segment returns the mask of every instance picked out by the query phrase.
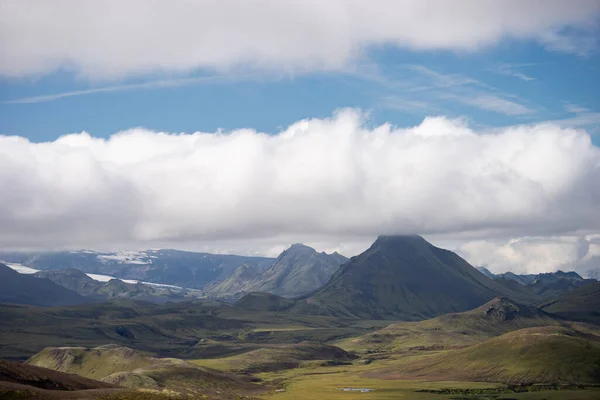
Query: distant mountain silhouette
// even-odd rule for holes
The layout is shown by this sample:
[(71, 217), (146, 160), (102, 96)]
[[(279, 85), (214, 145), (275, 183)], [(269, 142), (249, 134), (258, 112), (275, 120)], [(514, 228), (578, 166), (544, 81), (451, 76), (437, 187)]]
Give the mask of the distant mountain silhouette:
[(347, 261), (345, 257), (337, 253), (328, 254), (323, 252), (319, 253), (311, 247), (301, 244), (294, 244), (288, 249), (281, 253), (272, 266), (263, 271), (244, 265), (240, 267), (228, 278), (219, 284), (207, 287), (206, 292), (217, 295), (241, 295), (252, 292), (266, 292), (289, 298), (296, 297), (308, 294), (316, 290), (328, 281), (331, 276), (338, 270), (341, 264)]

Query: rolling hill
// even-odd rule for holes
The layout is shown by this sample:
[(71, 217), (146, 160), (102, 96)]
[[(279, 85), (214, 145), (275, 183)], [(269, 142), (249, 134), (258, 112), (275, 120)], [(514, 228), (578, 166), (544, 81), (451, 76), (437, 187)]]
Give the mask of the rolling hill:
[(338, 347), (312, 342), (302, 342), (297, 344), (277, 345), (266, 346), (237, 355), (228, 357), (206, 360), (197, 360), (193, 362), (196, 364), (217, 367), (221, 370), (243, 373), (256, 373), (277, 371), (296, 368), (308, 362), (320, 361), (320, 364), (329, 365), (339, 365), (348, 364), (357, 357)]
[(518, 301), (528, 303), (535, 302), (535, 298), (524, 291), (520, 292), (504, 286), (485, 276), (453, 252), (435, 247), (419, 236), (380, 236), (370, 248), (343, 265), (323, 287), (308, 297), (297, 302), (295, 311), (309, 313), (326, 313), (339, 316), (378, 319), (421, 320), (452, 312), (465, 311), (477, 307), (498, 296), (507, 296)]
[(216, 285), (205, 288), (206, 292), (215, 295), (241, 296), (246, 293), (255, 292), (266, 292), (289, 298), (298, 297), (313, 292), (326, 283), (329, 279), (343, 263), (347, 261), (345, 257), (337, 253), (328, 254), (323, 252), (319, 253), (312, 248), (302, 244), (294, 244), (280, 255), (271, 266), (263, 271), (243, 264), (228, 278)]
[(347, 339), (338, 344), (343, 348), (366, 353), (417, 351), (437, 351), (464, 347), (476, 344), (511, 331), (529, 327), (552, 326), (560, 326), (563, 322), (557, 319), (535, 307), (516, 303), (507, 298), (499, 297), (475, 309), (466, 312), (446, 314), (432, 319), (418, 322), (402, 322), (392, 324), (382, 329), (357, 338)]
[(402, 364), (392, 370), (376, 372), (371, 374), (392, 379), (459, 380), (500, 382), (526, 384), (542, 383), (557, 384), (595, 384), (600, 382), (600, 337), (592, 334), (565, 327), (536, 327), (513, 331), (467, 348), (436, 353), (426, 356), (403, 360)]
[(219, 395), (222, 399), (239, 398), (241, 393), (258, 393), (265, 390), (253, 384), (252, 377), (237, 375), (216, 371), (195, 365), (179, 359), (169, 358), (158, 358), (150, 356), (129, 348), (116, 345), (106, 345), (94, 348), (72, 347), (47, 348), (29, 359), (26, 364), (51, 369), (57, 371), (70, 373), (112, 384), (137, 389), (164, 390), (202, 398)]
[(92, 300), (56, 284), (48, 279), (41, 279), (19, 273), (4, 264), (0, 264), (0, 302), (4, 303), (34, 305), (43, 306), (70, 305), (83, 304), (88, 303)]

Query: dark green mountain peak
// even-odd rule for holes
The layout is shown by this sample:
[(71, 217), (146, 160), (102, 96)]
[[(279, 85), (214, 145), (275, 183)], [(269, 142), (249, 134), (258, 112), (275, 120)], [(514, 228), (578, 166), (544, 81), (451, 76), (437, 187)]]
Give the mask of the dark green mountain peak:
[(352, 316), (362, 318), (416, 320), (433, 317), (450, 312), (460, 312), (475, 308), (498, 296), (506, 295), (521, 301), (529, 301), (509, 288), (505, 288), (482, 274), (455, 253), (434, 246), (418, 235), (383, 235), (378, 237), (371, 247), (341, 266), (328, 282), (303, 303), (299, 303), (298, 307), (301, 311), (314, 312), (316, 307), (332, 315)]

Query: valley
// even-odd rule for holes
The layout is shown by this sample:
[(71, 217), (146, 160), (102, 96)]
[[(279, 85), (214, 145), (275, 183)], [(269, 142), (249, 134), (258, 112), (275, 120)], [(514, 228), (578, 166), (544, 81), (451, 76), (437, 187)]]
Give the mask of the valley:
[[(283, 297), (277, 294), (313, 269), (321, 269), (330, 256), (296, 244), (282, 254), (265, 273), (247, 274), (249, 266), (240, 266), (221, 282), (239, 283), (220, 285), (235, 288), (220, 297), (205, 294), (188, 298), (174, 292), (159, 302), (160, 292), (170, 288), (119, 281), (97, 282), (78, 269), (47, 269), (28, 276), (4, 266), (4, 300), (0, 307), (0, 355), (8, 372), (0, 377), (0, 399), (22, 397), (113, 399), (199, 399), (355, 399), (593, 399), (600, 395), (600, 326), (597, 319), (598, 282), (560, 273), (536, 281), (561, 291), (552, 301), (524, 283), (486, 276), (453, 253), (438, 248), (416, 236), (381, 237), (362, 254), (342, 263), (321, 286), (309, 292), (298, 286), (299, 296)], [(274, 276), (278, 279), (264, 278), (272, 293), (240, 289), (260, 276)], [(24, 378), (35, 373), (57, 381), (53, 387)], [(82, 386), (62, 384), (71, 376), (89, 380)], [(39, 294), (18, 289), (32, 281), (40, 287)], [(59, 304), (40, 307), (49, 294)]]

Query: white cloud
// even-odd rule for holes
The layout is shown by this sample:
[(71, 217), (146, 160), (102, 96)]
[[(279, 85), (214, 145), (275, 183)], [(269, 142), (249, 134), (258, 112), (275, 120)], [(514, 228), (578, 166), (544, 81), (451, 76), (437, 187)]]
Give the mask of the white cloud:
[(582, 236), (534, 237), (522, 237), (503, 242), (485, 241), (473, 241), (460, 245), (457, 251), (475, 265), (486, 265), (494, 274), (509, 271), (522, 274), (534, 274), (548, 272), (553, 272), (560, 269), (564, 271), (575, 271), (585, 277), (590, 276), (600, 278), (600, 235)]
[[(44, 74), (61, 68), (72, 69), (87, 77), (116, 79), (135, 74), (166, 71), (177, 72), (205, 68), (227, 69), (250, 65), (257, 68), (280, 69), (287, 71), (336, 70), (346, 67), (374, 46), (389, 45), (418, 50), (437, 50), (474, 51), (505, 39), (536, 40), (554, 49), (581, 54), (589, 52), (600, 11), (600, 3), (596, 0), (462, 0), (400, 1), (372, 0), (284, 1), (268, 0), (257, 2), (229, 1), (93, 0), (4, 0), (0, 5), (0, 75), (18, 77)], [(578, 31), (578, 36), (564, 34), (570, 29)]]
[(169, 134), (136, 129), (118, 133), (107, 139), (94, 138), (86, 133), (66, 135), (51, 143), (31, 143), (25, 138), (0, 136), (0, 248), (69, 246), (74, 248), (122, 246), (149, 247), (159, 243), (213, 243), (257, 241), (266, 247), (294, 242), (339, 243), (369, 239), (380, 233), (415, 233), (453, 236), (466, 233), (473, 238), (562, 235), (575, 231), (600, 231), (600, 150), (593, 146), (586, 131), (565, 129), (549, 124), (510, 127), (491, 132), (476, 132), (463, 121), (429, 117), (416, 127), (396, 128), (386, 124), (369, 129), (361, 113), (345, 109), (330, 119), (301, 120), (274, 136), (247, 129), (226, 133)]

